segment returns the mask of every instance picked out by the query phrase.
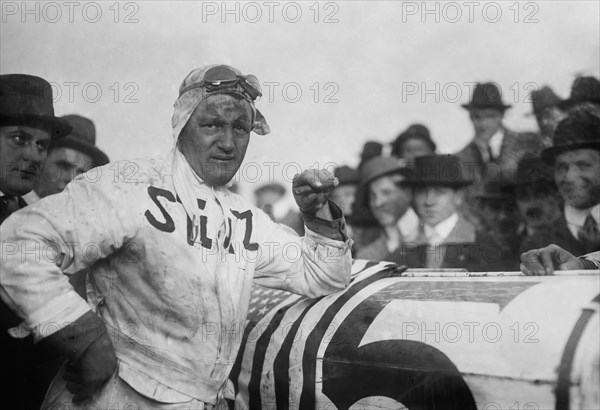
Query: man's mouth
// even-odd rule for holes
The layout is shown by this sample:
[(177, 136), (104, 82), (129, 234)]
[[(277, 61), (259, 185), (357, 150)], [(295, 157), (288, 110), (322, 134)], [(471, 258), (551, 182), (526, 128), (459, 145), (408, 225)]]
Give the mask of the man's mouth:
[(37, 171), (35, 170), (28, 169), (24, 170), (20, 170), (21, 176), (27, 179), (34, 178), (37, 176)]

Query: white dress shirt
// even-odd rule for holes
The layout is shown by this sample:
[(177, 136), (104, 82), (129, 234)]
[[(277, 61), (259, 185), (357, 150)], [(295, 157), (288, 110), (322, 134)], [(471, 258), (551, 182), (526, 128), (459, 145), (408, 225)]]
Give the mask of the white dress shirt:
[(433, 245), (441, 243), (448, 237), (456, 225), (458, 221), (458, 214), (455, 212), (443, 221), (432, 227), (432, 226), (425, 224), (424, 227), (424, 233), (428, 244)]
[(419, 218), (415, 211), (410, 206), (403, 216), (397, 221), (397, 226), (401, 233), (403, 238), (403, 242), (411, 242), (415, 241), (418, 235), (419, 231)]
[(499, 157), (501, 153), (502, 144), (504, 139), (504, 130), (503, 128), (499, 128), (495, 134), (490, 138), (489, 142), (489, 146), (492, 154), (494, 158), (490, 158), (490, 161)]

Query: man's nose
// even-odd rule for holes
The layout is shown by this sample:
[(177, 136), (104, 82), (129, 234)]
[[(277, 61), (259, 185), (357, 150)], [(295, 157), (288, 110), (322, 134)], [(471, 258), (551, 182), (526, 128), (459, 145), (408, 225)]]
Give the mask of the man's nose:
[(377, 196), (372, 200), (373, 202), (373, 206), (374, 208), (378, 208), (382, 206), (385, 202), (383, 198), (379, 196)]
[(563, 182), (575, 182), (578, 178), (579, 177), (579, 173), (575, 166), (569, 166), (564, 174)]
[(425, 194), (425, 205), (430, 206), (434, 205), (435, 203), (436, 196), (433, 191), (434, 190), (427, 190)]
[(234, 143), (234, 139), (233, 130), (231, 126), (225, 126), (222, 134), (220, 139), (219, 137), (218, 144), (219, 148), (223, 150), (224, 151), (229, 152), (233, 151), (234, 147), (235, 147)]
[(24, 150), (23, 155), (23, 159), (34, 163), (39, 164), (44, 161), (46, 152), (45, 150), (40, 150), (36, 144), (28, 144), (23, 148)]

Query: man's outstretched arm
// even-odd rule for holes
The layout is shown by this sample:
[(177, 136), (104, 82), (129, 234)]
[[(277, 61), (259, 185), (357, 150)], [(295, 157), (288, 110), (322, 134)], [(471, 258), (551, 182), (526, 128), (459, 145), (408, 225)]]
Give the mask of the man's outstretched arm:
[(569, 252), (557, 245), (553, 244), (545, 247), (524, 252), (521, 256), (521, 263), (520, 267), (522, 272), (527, 275), (552, 275), (555, 270), (575, 270), (596, 269), (600, 268), (600, 251), (593, 252), (579, 257), (574, 256)]

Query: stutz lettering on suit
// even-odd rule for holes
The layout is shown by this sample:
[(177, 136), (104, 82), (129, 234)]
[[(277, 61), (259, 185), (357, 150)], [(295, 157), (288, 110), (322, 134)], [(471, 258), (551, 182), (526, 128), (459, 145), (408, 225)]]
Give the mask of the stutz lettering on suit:
[[(159, 209), (162, 216), (157, 218), (149, 209), (144, 214), (149, 223), (155, 228), (166, 233), (171, 233), (175, 231), (175, 224), (172, 217), (159, 200), (160, 196), (173, 203), (181, 201), (173, 193), (167, 190), (152, 186), (148, 186), (148, 195)], [(209, 216), (201, 214), (200, 219), (199, 231), (188, 215), (187, 217), (186, 230), (187, 241), (190, 246), (194, 246), (197, 241), (198, 236), (200, 236), (200, 243), (203, 248), (212, 249), (214, 241), (208, 237), (208, 220)], [(258, 243), (250, 242), (253, 226), (253, 214), (251, 210), (241, 211), (231, 210), (232, 215), (241, 221), (245, 221), (245, 231), (243, 239), (243, 248), (250, 251), (257, 251), (259, 247)], [(231, 234), (224, 238), (223, 245), (230, 253), (235, 253), (231, 241)], [(206, 201), (201, 199), (197, 199), (198, 208), (203, 211), (206, 206)], [(232, 219), (228, 217), (226, 222), (229, 227), (229, 232), (232, 232)]]

